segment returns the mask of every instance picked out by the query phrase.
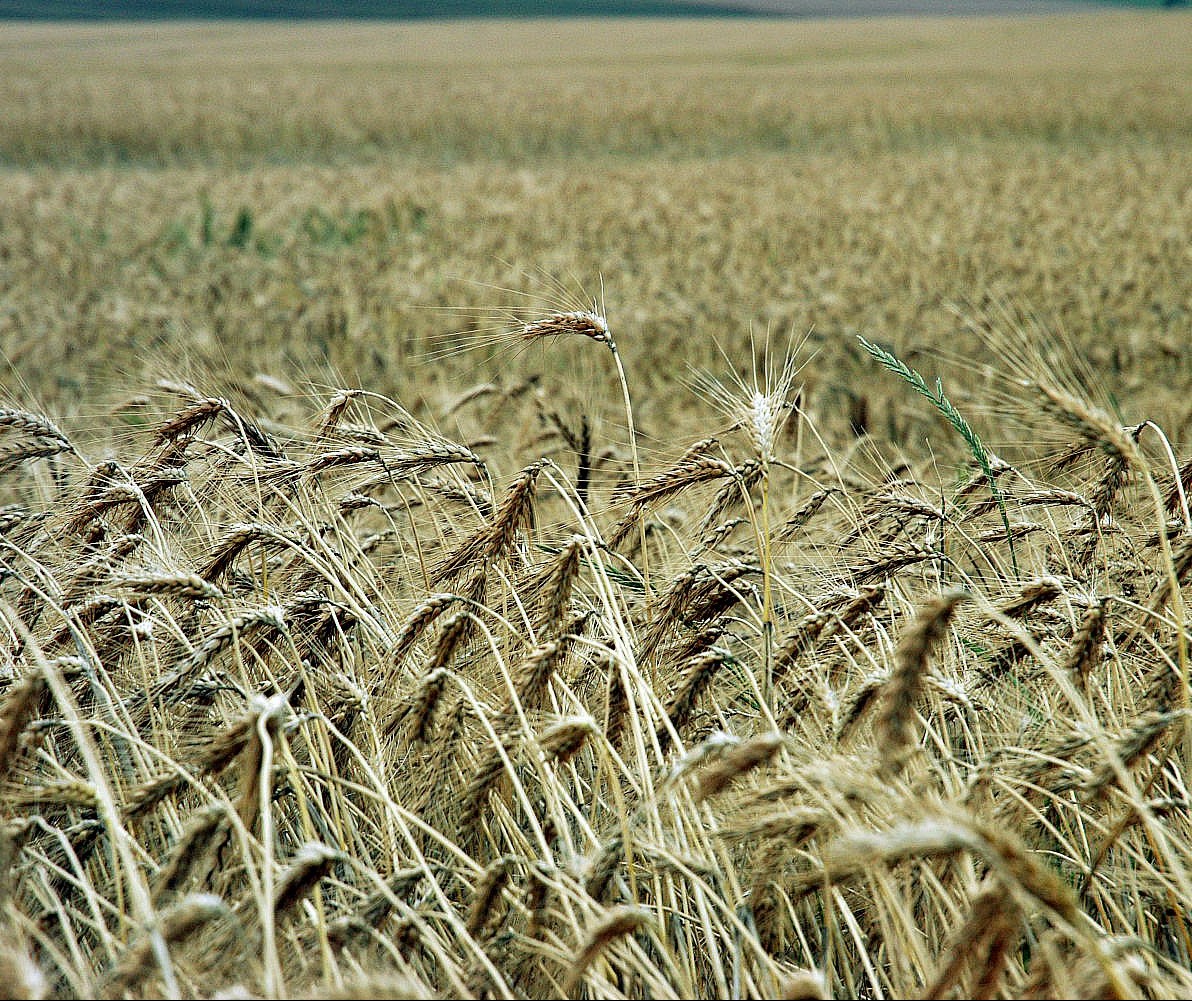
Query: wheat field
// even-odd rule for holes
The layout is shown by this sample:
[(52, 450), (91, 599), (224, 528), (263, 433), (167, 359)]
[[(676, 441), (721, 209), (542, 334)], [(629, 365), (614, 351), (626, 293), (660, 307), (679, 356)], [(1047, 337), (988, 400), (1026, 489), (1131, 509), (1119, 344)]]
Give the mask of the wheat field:
[(295, 25), (3, 25), (0, 52), (0, 989), (8, 997), (1153, 998), (1192, 997), (1192, 703), (1189, 690), (1192, 454), (1192, 16), (1152, 12), (1006, 20), (511, 22)]

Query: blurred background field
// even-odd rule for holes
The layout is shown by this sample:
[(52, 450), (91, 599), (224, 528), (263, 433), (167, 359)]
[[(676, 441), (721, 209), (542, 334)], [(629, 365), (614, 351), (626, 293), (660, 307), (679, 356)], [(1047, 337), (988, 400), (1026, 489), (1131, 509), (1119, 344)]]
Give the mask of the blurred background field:
[[(461, 379), (518, 378), (518, 364), (549, 379), (553, 357), (536, 353), (484, 367), (484, 352), (444, 353), (452, 333), (489, 325), (524, 292), (549, 303), (551, 278), (604, 301), (636, 383), (643, 432), (671, 435), (691, 399), (687, 367), (714, 363), (716, 341), (736, 360), (747, 339), (808, 337), (807, 402), (831, 428), (852, 408), (874, 433), (918, 448), (920, 407), (893, 402), (855, 346), (856, 333), (888, 342), (909, 357), (941, 347), (971, 356), (956, 311), (972, 315), (992, 295), (1067, 336), (1121, 400), (1187, 438), (1192, 374), (1182, 361), (1191, 323), (1192, 16), (1154, 11), (1023, 19), (504, 21), (409, 23), (6, 25), (0, 36), (0, 343), (12, 367), (6, 383), (63, 417), (95, 414), (117, 384), (125, 389), (187, 359), (243, 379), (263, 371), (296, 383), (360, 384), (400, 397), (435, 396)], [(963, 366), (946, 372), (959, 398), (977, 385)]]

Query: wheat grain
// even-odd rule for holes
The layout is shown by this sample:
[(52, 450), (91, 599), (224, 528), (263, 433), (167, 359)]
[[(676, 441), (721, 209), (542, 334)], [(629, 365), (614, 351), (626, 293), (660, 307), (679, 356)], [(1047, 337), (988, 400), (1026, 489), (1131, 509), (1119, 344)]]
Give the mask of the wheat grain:
[(586, 973), (599, 956), (618, 940), (651, 925), (653, 916), (644, 909), (629, 907), (619, 907), (611, 910), (608, 915), (590, 929), (580, 951), (573, 957), (567, 970), (563, 986), (563, 994), (573, 996)]
[(494, 922), (494, 906), (501, 895), (511, 876), (516, 859), (511, 856), (504, 856), (493, 861), (485, 870), (476, 883), (465, 927), (469, 935), (475, 938), (484, 938), (485, 929)]
[(304, 845), (296, 852), (290, 865), (279, 877), (274, 891), (273, 904), (276, 915), (280, 916), (289, 912), (314, 889), (317, 883), (327, 876), (335, 865), (345, 860), (344, 853), (320, 843), (313, 842)]
[(699, 699), (722, 667), (733, 660), (731, 653), (722, 649), (714, 648), (695, 658), (688, 664), (678, 687), (668, 702), (665, 711), (670, 726), (660, 728), (657, 734), (658, 743), (664, 751), (671, 745), (672, 733), (679, 733), (686, 725)]
[(731, 749), (716, 763), (708, 768), (701, 774), (695, 795), (696, 801), (702, 801), (723, 791), (738, 778), (771, 759), (782, 749), (785, 741), (781, 734), (765, 734), (752, 738)]
[(962, 591), (942, 595), (923, 608), (913, 625), (904, 632), (896, 653), (895, 666), (882, 694), (881, 703), (874, 726), (883, 753), (884, 767), (897, 771), (901, 766), (903, 757), (912, 739), (912, 718), (933, 648), (943, 640), (958, 604), (968, 597)]
[[(195, 894), (182, 900), (161, 915), (161, 937), (168, 945), (179, 946), (200, 928), (227, 913), (229, 909), (220, 898), (211, 894)], [(109, 992), (117, 994), (123, 993), (136, 986), (149, 972), (156, 961), (153, 952), (152, 938), (146, 935), (131, 946), (111, 973), (107, 987)]]

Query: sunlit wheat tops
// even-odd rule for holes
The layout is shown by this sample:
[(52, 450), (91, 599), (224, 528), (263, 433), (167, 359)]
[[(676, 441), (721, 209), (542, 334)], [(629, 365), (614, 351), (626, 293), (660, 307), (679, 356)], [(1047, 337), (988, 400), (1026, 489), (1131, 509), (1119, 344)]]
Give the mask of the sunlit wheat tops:
[(632, 404), (623, 363), (604, 311), (597, 303), (593, 302), (591, 310), (580, 309), (567, 311), (555, 311), (541, 317), (527, 320), (515, 333), (522, 339), (532, 341), (544, 338), (583, 337), (607, 346), (612, 353), (624, 403), (635, 482), (640, 481), (640, 469)]
[(768, 340), (761, 348), (753, 347), (754, 358), (751, 372), (744, 377), (736, 372), (722, 349), (717, 346), (728, 369), (726, 377), (706, 372), (697, 373), (691, 381), (694, 390), (730, 420), (730, 427), (744, 432), (757, 459), (767, 465), (775, 459), (778, 439), (796, 407), (795, 381), (801, 369), (797, 357), (801, 345), (788, 344), (785, 353), (778, 357), (772, 354)]
[(616, 349), (606, 318), (594, 309), (563, 312), (556, 312), (523, 325), (519, 335), (529, 340), (547, 337), (583, 336), (609, 346), (612, 350)]
[(753, 449), (767, 461), (772, 461), (777, 434), (785, 417), (784, 408), (776, 395), (755, 390), (749, 401), (745, 423)]
[[(757, 347), (751, 344), (753, 365), (750, 377), (742, 377), (729, 367), (729, 375), (725, 381), (706, 373), (698, 373), (692, 382), (696, 392), (705, 397), (731, 421), (730, 429), (744, 432), (755, 458), (737, 471), (737, 487), (745, 504), (762, 571), (762, 593), (761, 612), (763, 647), (761, 688), (768, 701), (772, 688), (774, 625), (770, 467), (778, 458), (780, 435), (797, 403), (794, 397), (794, 383), (799, 370), (796, 364), (797, 348), (788, 343), (786, 352), (778, 360), (772, 355), (768, 338), (761, 350), (760, 366)], [(759, 494), (756, 505), (749, 492), (756, 486)], [(718, 345), (723, 361), (730, 361)]]

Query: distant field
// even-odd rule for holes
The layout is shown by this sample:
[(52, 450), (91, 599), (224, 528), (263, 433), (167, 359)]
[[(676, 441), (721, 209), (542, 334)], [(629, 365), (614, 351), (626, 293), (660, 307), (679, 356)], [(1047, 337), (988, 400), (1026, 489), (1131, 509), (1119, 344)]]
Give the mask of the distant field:
[(1133, 141), (1179, 142), (1192, 129), (1186, 112), (1188, 15), (1156, 13), (1038, 20), (680, 21), (465, 22), (361, 24), (9, 25), (0, 36), (0, 163), (11, 165), (161, 165), (360, 161), (390, 156), (436, 165), (472, 160), (545, 161), (596, 156), (624, 159), (740, 156), (754, 152), (893, 151), (1005, 141), (1055, 145)]
[(295, 23), (7, 24), (0, 26), (0, 990), (23, 997), (470, 998), (1192, 998), (1192, 359), (1192, 13), (1120, 12), (1033, 18), (688, 19)]
[[(1086, 345), (1098, 364), (1128, 353), (1130, 379), (1171, 388), (1155, 402), (1186, 428), (1187, 371), (1171, 373), (1161, 346), (1180, 343), (1188, 321), (1188, 159), (1192, 152), (1192, 17), (1154, 12), (1033, 20), (765, 22), (463, 22), (455, 24), (10, 26), (0, 33), (0, 161), (8, 291), (1, 321), (9, 356), (52, 360), (29, 373), (40, 395), (87, 408), (112, 357), (134, 370), (157, 356), (154, 344), (221, 355), (237, 367), (322, 365), (396, 393), (392, 360), (427, 350), (424, 341), (464, 322), (436, 307), (499, 308), (508, 304), (489, 285), (525, 287), (524, 271), (540, 268), (594, 289), (603, 275), (611, 310), (646, 338), (639, 350), (663, 349), (700, 364), (710, 359), (710, 336), (735, 345), (750, 328), (812, 334), (821, 351), (816, 368), (836, 395), (851, 381), (854, 332), (929, 346), (946, 342), (957, 325), (947, 307), (1000, 291)], [(642, 404), (647, 418), (671, 405), (665, 394)], [(682, 365), (648, 375), (665, 383), (683, 376)]]

